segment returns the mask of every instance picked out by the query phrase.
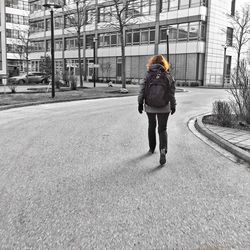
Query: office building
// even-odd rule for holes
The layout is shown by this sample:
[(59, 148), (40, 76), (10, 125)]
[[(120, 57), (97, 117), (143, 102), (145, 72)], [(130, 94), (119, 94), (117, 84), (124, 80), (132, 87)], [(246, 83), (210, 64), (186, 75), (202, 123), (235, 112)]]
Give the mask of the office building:
[(18, 71), (23, 71), (23, 66), (25, 60), (23, 50), (23, 44), (22, 39), (27, 31), (29, 27), (28, 23), (29, 13), (28, 0), (18, 1), (20, 0), (7, 0), (3, 1), (0, 1), (1, 20), (0, 27), (0, 44), (1, 48), (0, 53), (0, 74), (2, 79), (4, 75), (11, 76), (20, 72)]
[[(134, 9), (127, 14), (136, 16), (135, 21), (126, 27), (125, 32), (126, 75), (127, 81), (137, 82), (144, 77), (147, 61), (154, 54), (167, 54), (167, 37), (169, 41), (169, 56), (173, 73), (179, 85), (223, 85), (223, 79), (228, 78), (235, 64), (236, 55), (232, 47), (233, 41), (233, 31), (227, 15), (234, 15), (235, 9), (235, 0), (137, 0), (134, 4)], [(109, 11), (113, 11), (112, 1), (92, 0), (86, 11), (87, 24), (82, 29), (81, 38), (81, 54), (85, 79), (93, 79), (93, 37), (97, 40), (96, 56), (98, 64), (97, 75), (99, 82), (108, 79), (120, 82), (121, 76), (121, 59), (120, 36), (119, 32), (110, 26), (113, 21)], [(62, 74), (66, 72), (79, 75), (77, 43), (76, 33), (68, 21), (67, 16), (70, 12), (64, 11), (68, 8), (74, 9), (77, 5), (71, 0), (66, 0), (62, 3), (65, 4), (64, 8), (54, 10), (54, 21), (55, 37), (54, 41), (55, 53), (55, 66), (57, 74)], [(32, 45), (33, 51), (30, 55), (31, 71), (39, 71), (42, 57), (49, 55), (51, 42), (50, 37), (50, 11), (43, 7), (44, 1), (29, 0), (30, 8), (30, 18)]]

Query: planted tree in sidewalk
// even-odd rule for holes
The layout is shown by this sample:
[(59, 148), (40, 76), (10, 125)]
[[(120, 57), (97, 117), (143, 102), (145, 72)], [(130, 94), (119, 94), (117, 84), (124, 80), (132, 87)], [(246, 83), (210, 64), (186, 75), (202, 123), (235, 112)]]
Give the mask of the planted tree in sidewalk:
[(233, 46), (235, 49), (237, 53), (237, 62), (235, 79), (234, 80), (238, 81), (238, 76), (239, 76), (241, 57), (242, 50), (250, 41), (250, 4), (246, 4), (245, 6), (240, 9), (240, 11), (236, 11), (234, 15), (229, 15), (229, 17), (233, 30)]
[(72, 33), (77, 35), (77, 39), (78, 59), (79, 70), (80, 80), (80, 87), (83, 87), (83, 73), (81, 55), (81, 48), (83, 45), (83, 37), (81, 37), (81, 35), (84, 31), (84, 27), (88, 22), (87, 9), (91, 2), (90, 0), (74, 0), (74, 2), (68, 5), (64, 5), (63, 10), (65, 15), (65, 19), (67, 30)]
[(108, 14), (106, 15), (111, 17), (111, 21), (106, 21), (106, 26), (108, 26), (112, 28), (119, 33), (120, 37), (121, 47), (122, 67), (121, 71), (122, 79), (122, 88), (126, 90), (126, 73), (125, 44), (125, 33), (126, 27), (131, 25), (134, 24), (139, 23), (142, 17), (142, 8), (148, 6), (146, 5), (150, 5), (148, 0), (143, 1), (137, 0), (111, 0), (110, 2), (111, 4), (109, 10), (109, 11), (105, 12)]

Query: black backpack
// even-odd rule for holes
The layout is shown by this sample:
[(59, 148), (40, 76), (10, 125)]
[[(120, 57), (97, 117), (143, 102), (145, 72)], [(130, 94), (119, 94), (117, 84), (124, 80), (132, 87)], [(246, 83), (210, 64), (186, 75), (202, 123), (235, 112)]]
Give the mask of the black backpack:
[(146, 81), (145, 92), (145, 103), (148, 105), (152, 107), (160, 108), (165, 106), (169, 103), (170, 99), (170, 80), (166, 72), (164, 72), (159, 69), (158, 71), (154, 72), (150, 72), (150, 76), (149, 77)]

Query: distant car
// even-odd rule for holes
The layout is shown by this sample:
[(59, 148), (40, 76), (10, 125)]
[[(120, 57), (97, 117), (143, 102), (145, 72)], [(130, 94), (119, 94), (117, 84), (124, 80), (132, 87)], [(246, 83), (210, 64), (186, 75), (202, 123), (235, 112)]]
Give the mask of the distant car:
[(44, 84), (49, 82), (48, 81), (49, 76), (47, 74), (39, 72), (32, 72), (28, 74), (28, 82), (27, 79), (27, 74), (23, 74), (18, 76), (14, 76), (9, 78), (8, 81), (9, 84), (16, 84), (20, 85), (27, 84), (36, 84), (40, 83)]

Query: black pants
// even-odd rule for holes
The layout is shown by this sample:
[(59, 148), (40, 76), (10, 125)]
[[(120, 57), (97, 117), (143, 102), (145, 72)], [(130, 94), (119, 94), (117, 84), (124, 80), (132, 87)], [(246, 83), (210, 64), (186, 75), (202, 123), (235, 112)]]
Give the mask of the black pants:
[(169, 115), (169, 113), (147, 113), (148, 119), (148, 134), (149, 146), (151, 150), (154, 150), (156, 146), (156, 118), (157, 116), (158, 124), (159, 144), (159, 149), (165, 149), (166, 154), (167, 152), (168, 143), (167, 134), (167, 123)]

